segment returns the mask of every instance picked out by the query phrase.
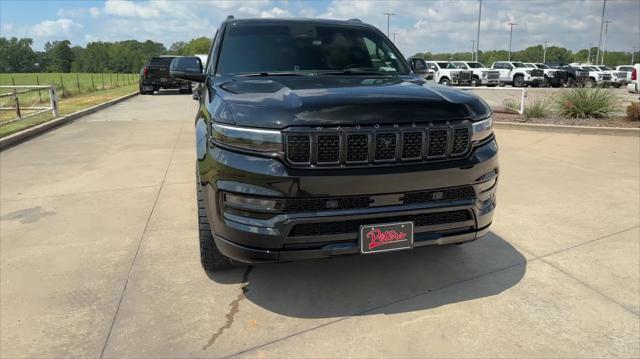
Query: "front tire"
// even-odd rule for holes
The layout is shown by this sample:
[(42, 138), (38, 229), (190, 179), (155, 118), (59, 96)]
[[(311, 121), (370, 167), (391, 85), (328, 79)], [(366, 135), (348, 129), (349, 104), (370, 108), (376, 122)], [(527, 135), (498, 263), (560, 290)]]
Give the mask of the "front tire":
[(447, 78), (445, 78), (440, 80), (439, 84), (446, 86), (451, 86), (451, 81)]
[(525, 87), (526, 83), (525, 85), (524, 77), (522, 75), (518, 75), (513, 78), (513, 86), (521, 88), (521, 87)]
[(211, 229), (211, 227), (207, 217), (207, 212), (205, 204), (205, 196), (201, 185), (197, 182), (197, 195), (199, 238), (201, 263), (206, 272), (212, 272), (231, 267), (233, 263), (232, 263), (231, 259), (223, 255), (218, 249), (215, 243)]

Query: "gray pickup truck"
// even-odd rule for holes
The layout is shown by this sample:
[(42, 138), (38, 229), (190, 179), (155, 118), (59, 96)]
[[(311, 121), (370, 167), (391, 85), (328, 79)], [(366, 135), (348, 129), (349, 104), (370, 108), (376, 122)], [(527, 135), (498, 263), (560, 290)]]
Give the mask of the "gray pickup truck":
[(177, 56), (160, 56), (151, 58), (148, 64), (141, 69), (139, 79), (139, 90), (141, 95), (152, 94), (161, 89), (179, 89), (179, 92), (188, 94), (192, 93), (192, 85), (190, 81), (185, 80), (172, 77), (169, 70), (171, 63)]

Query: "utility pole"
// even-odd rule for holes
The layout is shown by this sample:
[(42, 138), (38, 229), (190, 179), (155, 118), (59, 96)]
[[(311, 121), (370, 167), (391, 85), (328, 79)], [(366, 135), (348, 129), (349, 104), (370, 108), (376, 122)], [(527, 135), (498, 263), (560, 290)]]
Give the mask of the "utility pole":
[(638, 48), (636, 47), (634, 47), (632, 48), (633, 52), (632, 50), (631, 65), (635, 64), (634, 63), (635, 56), (635, 52), (636, 52)]
[(588, 50), (588, 54), (587, 63), (590, 63), (590, 59), (591, 53), (592, 43), (589, 43)]
[(543, 57), (543, 61), (541, 62), (545, 63), (546, 62), (546, 58), (547, 44), (550, 42), (547, 40), (545, 41), (544, 42)]
[(479, 61), (478, 52), (479, 54), (479, 44), (480, 32), (481, 16), (482, 4), (482, 0), (479, 0), (478, 22), (477, 29), (477, 34), (475, 50), (475, 61)]
[(605, 10), (606, 4), (606, 0), (603, 0), (603, 4), (601, 20), (601, 25), (599, 39), (597, 51), (596, 55), (596, 59), (595, 64), (597, 65), (600, 55), (600, 51), (602, 43), (602, 34), (604, 23)]
[(606, 50), (606, 41), (608, 30), (608, 26), (612, 21), (607, 20), (606, 22), (605, 20), (605, 30), (603, 43), (602, 56), (601, 61), (601, 65), (604, 65), (604, 58)]
[(509, 22), (508, 24), (510, 27), (510, 33), (509, 44), (508, 61), (511, 61), (511, 57), (512, 41), (512, 34), (513, 26), (517, 25), (517, 23)]
[(472, 44), (471, 57), (471, 61), (474, 61), (474, 57), (475, 45), (476, 40), (471, 40)]
[(395, 45), (396, 40), (396, 36), (397, 32), (393, 32), (392, 35), (393, 33), (393, 42)]
[(389, 33), (390, 27), (390, 17), (396, 15), (395, 13), (387, 12), (383, 14), (387, 16), (387, 37), (391, 36), (390, 35), (390, 31)]

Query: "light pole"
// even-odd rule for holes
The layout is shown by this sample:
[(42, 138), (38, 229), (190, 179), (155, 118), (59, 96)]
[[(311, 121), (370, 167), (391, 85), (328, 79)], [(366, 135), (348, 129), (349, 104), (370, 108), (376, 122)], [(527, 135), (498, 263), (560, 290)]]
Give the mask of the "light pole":
[(606, 41), (608, 29), (608, 25), (613, 21), (606, 20), (608, 21), (605, 21), (605, 30), (603, 43), (602, 56), (601, 61), (601, 65), (604, 65), (604, 58), (606, 50)]
[(591, 53), (592, 43), (589, 43), (588, 52), (587, 64), (588, 63), (590, 63), (590, 59)]
[(479, 51), (479, 44), (480, 32), (481, 16), (482, 4), (482, 0), (479, 0), (479, 8), (478, 17), (477, 34), (475, 50), (475, 61), (479, 61), (478, 55)]
[(392, 35), (393, 33), (393, 42), (395, 45), (396, 41), (396, 36), (397, 32), (393, 32)]
[(602, 43), (602, 34), (604, 23), (604, 19), (606, 3), (606, 0), (603, 0), (603, 4), (601, 20), (601, 25), (599, 39), (597, 51), (596, 55), (596, 59), (595, 64), (597, 65), (600, 55), (600, 51)]
[(513, 26), (517, 25), (517, 23), (509, 22), (508, 24), (510, 27), (510, 33), (509, 44), (508, 61), (511, 61), (511, 57), (512, 41), (512, 34)]
[(389, 37), (390, 33), (389, 31), (390, 27), (390, 17), (396, 15), (395, 13), (387, 12), (383, 14), (387, 16), (387, 37)]
[(476, 40), (471, 40), (472, 44), (471, 57), (471, 61), (474, 61), (474, 56), (475, 44)]
[(546, 61), (546, 57), (547, 45), (549, 41), (547, 40), (545, 41), (544, 42), (543, 57), (543, 61), (541, 62), (545, 63)]
[(635, 64), (634, 63), (635, 55), (636, 50), (637, 52), (637, 47), (634, 47), (632, 48), (633, 52), (632, 50), (631, 65)]

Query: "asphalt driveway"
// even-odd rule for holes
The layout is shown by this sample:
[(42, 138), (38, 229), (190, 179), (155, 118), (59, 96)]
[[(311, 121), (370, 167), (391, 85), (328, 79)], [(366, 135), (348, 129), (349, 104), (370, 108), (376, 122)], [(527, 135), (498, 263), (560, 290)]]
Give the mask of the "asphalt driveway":
[(497, 131), (502, 153), (498, 205), (492, 232), (486, 238), (465, 245), (361, 257), (351, 257), (239, 268), (207, 276), (199, 265), (194, 174), (194, 102), (187, 96), (168, 94), (156, 96), (138, 96), (0, 153), (0, 357), (296, 357), (429, 357), (640, 357), (640, 138), (502, 130)]

